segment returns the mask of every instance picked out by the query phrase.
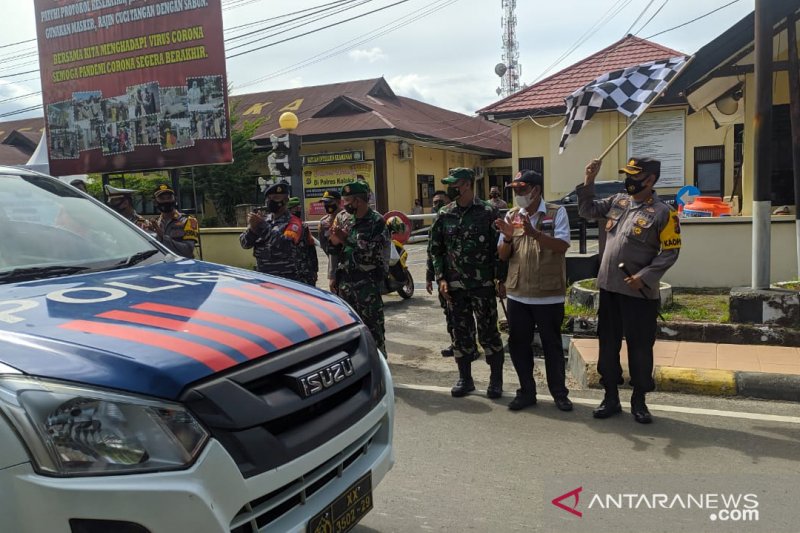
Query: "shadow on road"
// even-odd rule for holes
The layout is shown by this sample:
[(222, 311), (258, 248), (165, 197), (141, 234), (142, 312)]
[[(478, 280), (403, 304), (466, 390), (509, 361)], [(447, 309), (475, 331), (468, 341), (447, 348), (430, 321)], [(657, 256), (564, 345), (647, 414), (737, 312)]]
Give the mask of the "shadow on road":
[(476, 414), (484, 414), (489, 413), (493, 410), (492, 406), (488, 404), (489, 400), (483, 401), (477, 398), (468, 397), (464, 398), (453, 398), (441, 393), (437, 393), (419, 394), (419, 391), (415, 391), (404, 389), (396, 389), (395, 394), (397, 399), (402, 401), (411, 407), (422, 411), (430, 416), (434, 416), (449, 412), (454, 412)]
[[(431, 416), (443, 413), (469, 413), (479, 415), (489, 415), (491, 419), (477, 418), (470, 424), (488, 429), (494, 425), (496, 431), (507, 432), (509, 438), (520, 432), (537, 432), (536, 423), (541, 423), (543, 431), (553, 431), (552, 423), (565, 424), (564, 435), (584, 431), (575, 425), (579, 425), (596, 434), (622, 437), (631, 443), (630, 452), (649, 452), (660, 451), (668, 457), (679, 461), (689, 450), (724, 448), (747, 455), (755, 465), (762, 459), (772, 458), (796, 461), (800, 455), (796, 444), (800, 439), (800, 429), (762, 425), (756, 425), (755, 421), (693, 414), (654, 412), (654, 423), (648, 426), (634, 423), (627, 403), (623, 403), (623, 414), (604, 420), (592, 419), (592, 406), (576, 405), (574, 411), (565, 413), (557, 410), (551, 402), (545, 401), (532, 408), (514, 412), (505, 409), (511, 398), (504, 398), (493, 405), (489, 400), (475, 396), (457, 399), (440, 392), (398, 389), (396, 395), (398, 400)], [(587, 443), (596, 440), (591, 433), (586, 433)], [(786, 438), (769, 437), (768, 433), (780, 435)]]

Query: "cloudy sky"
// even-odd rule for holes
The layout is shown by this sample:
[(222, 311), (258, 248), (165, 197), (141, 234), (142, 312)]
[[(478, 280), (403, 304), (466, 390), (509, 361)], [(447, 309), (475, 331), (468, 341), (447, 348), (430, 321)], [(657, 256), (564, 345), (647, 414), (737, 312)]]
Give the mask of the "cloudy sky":
[[(501, 0), (339, 0), (338, 9), (350, 9), (270, 38), (269, 34), (291, 28), (295, 23), (285, 22), (299, 14), (247, 27), (247, 31), (269, 25), (280, 25), (259, 36), (259, 43), (232, 50), (241, 40), (225, 45), (230, 55), (382, 8), (377, 12), (303, 37), (227, 60), (228, 76), (238, 94), (385, 76), (396, 93), (469, 114), (498, 99), (496, 91), (500, 81), (493, 68), (501, 59)], [(755, 0), (518, 0), (516, 12), (523, 82), (529, 84), (621, 39), (629, 30), (644, 39), (730, 4), (701, 20), (651, 38), (655, 42), (686, 53), (692, 53), (753, 10)], [(36, 38), (32, 0), (15, 0), (15, 10), (4, 10), (0, 26), (0, 121), (41, 116), (41, 109), (9, 117), (8, 112), (41, 104), (40, 95), (40, 81), (37, 74), (11, 75), (37, 69), (35, 42), (13, 44)], [(224, 25), (228, 39), (244, 31), (240, 26), (329, 4), (334, 0), (222, 0)]]

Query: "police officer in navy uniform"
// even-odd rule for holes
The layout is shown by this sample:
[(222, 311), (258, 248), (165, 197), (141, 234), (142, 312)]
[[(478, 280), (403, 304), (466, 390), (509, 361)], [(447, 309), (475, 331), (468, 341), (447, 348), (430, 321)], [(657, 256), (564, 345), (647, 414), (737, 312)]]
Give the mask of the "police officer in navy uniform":
[(265, 217), (259, 212), (250, 212), (247, 217), (248, 227), (240, 236), (240, 243), (243, 249), (253, 249), (258, 271), (312, 285), (316, 284), (317, 272), (316, 252), (313, 248), (314, 243), (303, 222), (289, 211), (289, 185), (284, 182), (279, 182), (270, 186), (265, 192), (267, 200), (266, 209), (268, 213)]
[(677, 260), (681, 244), (678, 214), (659, 199), (653, 188), (660, 175), (660, 162), (654, 159), (633, 157), (620, 171), (625, 177), (626, 192), (601, 200), (595, 200), (594, 182), (602, 163), (598, 160), (592, 160), (586, 168), (584, 184), (577, 187), (580, 216), (587, 219), (607, 219), (605, 230), (607, 239), (597, 280), (600, 293), (598, 316), (599, 353), (598, 370), (606, 395), (594, 414), (595, 418), (607, 418), (622, 411), (617, 386), (623, 383), (620, 353), (622, 338), (625, 337), (628, 350), (628, 361), (633, 391), (631, 399), (631, 412), (638, 423), (651, 423), (652, 418), (645, 402), (645, 394), (655, 388), (653, 377), (653, 355), (660, 298), (659, 288), (662, 276)]
[(175, 253), (186, 258), (193, 258), (195, 247), (198, 242), (198, 236), (199, 230), (197, 221), (194, 217), (180, 213), (176, 207), (176, 200), (174, 192), (169, 186), (163, 184), (153, 193), (157, 209), (161, 213), (158, 219), (151, 221), (149, 230), (153, 232), (158, 240)]

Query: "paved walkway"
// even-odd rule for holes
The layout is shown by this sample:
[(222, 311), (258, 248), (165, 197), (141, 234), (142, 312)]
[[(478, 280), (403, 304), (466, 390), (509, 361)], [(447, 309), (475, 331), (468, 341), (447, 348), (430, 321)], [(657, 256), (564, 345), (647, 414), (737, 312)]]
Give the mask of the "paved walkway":
[[(800, 401), (800, 348), (771, 346), (720, 344), (691, 342), (657, 341), (654, 348), (655, 379), (658, 390), (724, 395), (737, 395), (773, 399)], [(573, 339), (569, 351), (569, 368), (576, 380), (584, 386), (599, 387), (599, 377), (596, 371), (598, 352), (598, 339)], [(627, 377), (627, 349), (623, 341), (621, 355), (622, 365)]]

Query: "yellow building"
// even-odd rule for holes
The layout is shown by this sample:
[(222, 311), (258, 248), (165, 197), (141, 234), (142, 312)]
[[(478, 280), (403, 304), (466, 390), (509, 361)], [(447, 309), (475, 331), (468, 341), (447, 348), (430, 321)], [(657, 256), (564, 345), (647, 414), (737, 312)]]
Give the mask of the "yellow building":
[[(563, 153), (559, 155), (559, 146), (564, 126), (565, 98), (603, 74), (642, 63), (684, 55), (680, 52), (634, 36), (629, 36), (563, 70), (479, 111), (485, 118), (512, 127), (512, 170), (533, 169), (543, 172), (545, 179), (545, 197), (556, 200), (569, 192), (583, 179), (584, 168), (589, 160), (600, 155), (628, 125), (628, 118), (614, 110), (600, 110), (570, 142)], [(657, 185), (659, 192), (673, 194), (685, 184), (698, 185), (704, 193), (717, 196), (729, 195), (733, 187), (736, 162), (734, 155), (735, 124), (717, 128), (711, 113), (705, 110), (694, 112), (682, 96), (672, 90), (650, 108), (604, 159), (599, 180), (618, 180), (618, 170), (631, 156), (652, 157), (662, 160), (662, 175)]]
[[(263, 119), (263, 123), (253, 138), (261, 151), (271, 150), (270, 135), (283, 133), (278, 124), (278, 118), (284, 111), (292, 111), (299, 117), (299, 126), (292, 132), (300, 136), (305, 207), (309, 219), (318, 218), (322, 213), (317, 202), (325, 190), (338, 187), (361, 176), (371, 185), (377, 210), (383, 212), (394, 210), (410, 212), (416, 198), (428, 209), (434, 191), (443, 188), (440, 181), (453, 167), (468, 167), (476, 170), (478, 193), (485, 197), (491, 185), (508, 181), (511, 176), (511, 141), (509, 128), (474, 116), (468, 116), (395, 94), (383, 78), (235, 96), (231, 97), (241, 120)], [(265, 166), (259, 170), (265, 178), (270, 173)]]
[[(726, 159), (731, 151), (734, 161), (740, 165), (733, 174), (734, 180), (741, 182), (742, 214), (751, 215), (753, 198), (755, 106), (754, 43), (754, 14), (751, 13), (698, 51), (693, 62), (676, 82), (676, 88), (687, 100), (692, 111), (711, 114), (726, 134)], [(788, 14), (791, 21), (800, 17), (800, 0), (784, 0), (775, 6), (776, 22), (773, 35), (773, 73), (771, 151), (770, 158), (772, 162), (771, 199), (773, 206), (794, 205), (794, 192), (788, 70), (788, 35), (785, 18)], [(735, 133), (728, 135), (731, 127)]]

